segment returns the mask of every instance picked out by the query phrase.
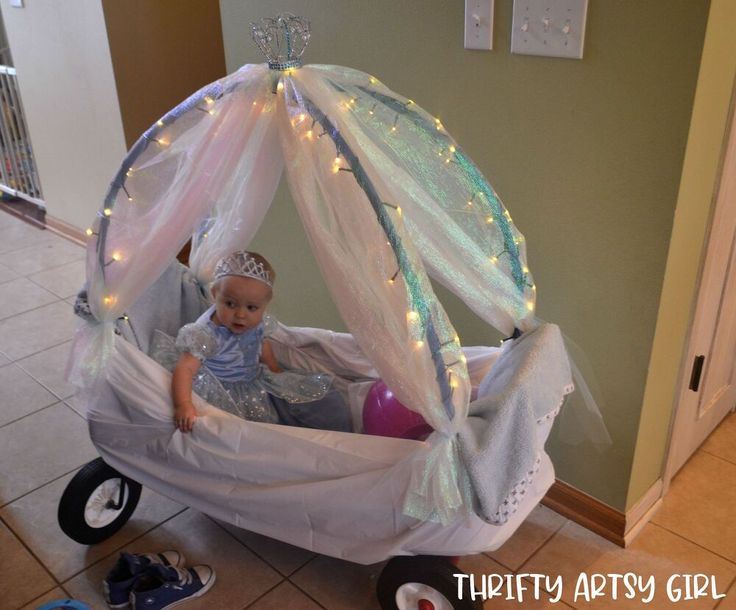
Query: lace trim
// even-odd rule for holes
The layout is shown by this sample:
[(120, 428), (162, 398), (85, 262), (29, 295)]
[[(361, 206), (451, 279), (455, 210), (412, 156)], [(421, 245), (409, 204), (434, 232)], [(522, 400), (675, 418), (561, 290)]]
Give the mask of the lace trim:
[[(527, 488), (531, 484), (541, 465), (541, 455), (537, 453), (533, 466), (519, 482), (513, 487), (496, 512), (488, 521), (492, 524), (497, 525), (504, 525), (515, 512), (526, 494)], [(558, 415), (565, 400), (565, 396), (571, 392), (574, 387), (568, 385), (565, 389), (559, 406), (555, 409), (537, 420), (537, 424), (543, 423), (552, 419)]]
[(504, 500), (494, 515), (489, 519), (489, 523), (496, 525), (504, 525), (508, 520), (516, 511), (527, 492), (527, 488), (532, 482), (534, 477), (539, 470), (541, 465), (541, 456), (537, 454), (534, 464), (521, 481), (514, 486)]

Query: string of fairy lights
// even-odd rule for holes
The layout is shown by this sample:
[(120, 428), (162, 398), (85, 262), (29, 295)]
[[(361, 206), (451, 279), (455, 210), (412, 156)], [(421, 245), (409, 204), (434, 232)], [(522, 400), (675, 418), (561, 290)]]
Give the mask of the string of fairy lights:
[[(400, 207), (382, 199), (359, 159), (334, 123), (315, 105), (303, 94), (299, 101), (299, 107), (304, 109), (311, 122), (304, 136), (309, 140), (314, 141), (314, 128), (318, 125), (323, 129), (318, 138), (327, 135), (334, 146), (335, 154), (331, 170), (334, 175), (341, 171), (351, 174), (356, 183), (365, 194), (375, 213), (379, 223), (395, 256), (407, 290), (411, 307), (406, 316), (415, 337), (414, 342), (415, 348), (423, 348), (426, 342), (435, 366), (436, 375), (444, 407), (449, 419), (454, 417), (454, 406), (452, 400), (454, 389), (458, 387), (457, 373), (451, 369), (461, 362), (461, 357), (451, 364), (445, 363), (443, 352), (451, 346), (453, 351), (459, 349), (459, 344), (455, 340), (443, 342), (439, 335), (436, 321), (421, 286), (421, 280), (413, 265), (387, 209), (393, 210), (400, 219), (403, 212)], [(398, 276), (398, 272), (387, 281), (393, 284)]]
[[(352, 92), (336, 82), (328, 81), (342, 97), (340, 109), (355, 113), (363, 113), (379, 127), (383, 126), (386, 142), (390, 142), (407, 124), (438, 140), (437, 153), (447, 165), (456, 166), (468, 188), (468, 198), (460, 205), (443, 202), (452, 214), (472, 214), (481, 226), (494, 226), (501, 234), (503, 250), (489, 252), (487, 259), (490, 264), (498, 265), (502, 257), (507, 257), (510, 273), (521, 294), (528, 288), (535, 292), (537, 287), (528, 282), (529, 268), (521, 262), (520, 247), (523, 237), (514, 231), (510, 215), (478, 170), (445, 131), (440, 119), (429, 116), (410, 99), (400, 99), (386, 95), (377, 79), (368, 75), (366, 84), (354, 86)], [(415, 347), (423, 349), (426, 343), (434, 360), (445, 408), (452, 419), (453, 408), (451, 397), (458, 383), (453, 367), (465, 362), (458, 337), (443, 342), (438, 335), (435, 322), (419, 285), (419, 281), (402, 244), (388, 210), (401, 219), (403, 212), (402, 207), (381, 199), (357, 157), (329, 117), (303, 96), (299, 96), (298, 111), (291, 119), (292, 127), (300, 131), (302, 137), (309, 142), (316, 142), (327, 136), (335, 148), (329, 171), (336, 175), (351, 175), (373, 206), (378, 220), (396, 257), (397, 269), (386, 281), (394, 285), (401, 274), (408, 289), (410, 309), (407, 313), (407, 321), (413, 330)], [(237, 88), (237, 82), (225, 89), (218, 81), (188, 99), (159, 120), (135, 143), (112, 182), (95, 224), (85, 232), (89, 238), (95, 237), (99, 265), (104, 281), (106, 268), (125, 261), (126, 254), (118, 249), (106, 254), (106, 243), (110, 224), (114, 219), (114, 208), (121, 191), (128, 203), (135, 203), (135, 189), (129, 184), (136, 176), (135, 162), (152, 145), (162, 148), (170, 147), (172, 135), (168, 129), (179, 117), (191, 110), (213, 117), (217, 116), (217, 101)], [(272, 91), (283, 96), (284, 84), (294, 73), (294, 67), (279, 71)], [(112, 309), (118, 301), (116, 295), (107, 293), (102, 298), (103, 305)], [(451, 363), (445, 363), (442, 354), (448, 350), (461, 352)], [(534, 296), (525, 300), (527, 311), (534, 312)], [(265, 103), (259, 111), (264, 112), (274, 109)], [(258, 111), (258, 100), (252, 100), (254, 111)], [(199, 237), (207, 237), (207, 231), (201, 231)]]

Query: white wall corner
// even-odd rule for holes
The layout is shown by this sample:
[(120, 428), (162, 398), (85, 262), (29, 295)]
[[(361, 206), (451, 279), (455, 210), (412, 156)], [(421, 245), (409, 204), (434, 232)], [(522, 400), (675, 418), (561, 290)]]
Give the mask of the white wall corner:
[(18, 81), (44, 197), (48, 213), (73, 227), (84, 228), (90, 224), (106, 193), (108, 186), (126, 151), (126, 146), (107, 33), (101, 0), (62, 3), (54, 0), (33, 0), (22, 9), (10, 8), (7, 2), (0, 3), (8, 39), (18, 76)]

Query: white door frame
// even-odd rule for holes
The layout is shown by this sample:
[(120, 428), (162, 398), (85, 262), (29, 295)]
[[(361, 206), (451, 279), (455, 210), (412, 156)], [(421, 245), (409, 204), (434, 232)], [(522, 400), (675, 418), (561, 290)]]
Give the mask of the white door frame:
[(710, 251), (712, 231), (723, 175), (725, 160), (731, 138), (736, 139), (736, 84), (732, 92), (728, 123), (724, 132), (719, 169), (713, 191), (708, 232), (703, 248), (697, 287), (694, 296), (689, 331), (681, 362), (675, 408), (670, 425), (668, 444), (662, 478), (662, 496), (666, 495), (672, 479), (679, 470), (674, 449), (676, 435), (683, 430), (683, 419), (685, 409), (681, 409), (685, 398), (690, 391), (689, 386), (695, 353), (693, 331), (695, 327), (696, 316), (704, 313), (698, 311), (702, 296), (701, 291), (703, 287), (703, 274), (706, 264), (707, 256)]

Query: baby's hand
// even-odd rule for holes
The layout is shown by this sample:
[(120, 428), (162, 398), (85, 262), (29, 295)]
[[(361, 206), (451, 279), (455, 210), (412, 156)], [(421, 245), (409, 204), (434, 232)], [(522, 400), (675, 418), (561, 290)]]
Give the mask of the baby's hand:
[(192, 403), (186, 403), (184, 404), (176, 405), (175, 410), (174, 419), (176, 427), (181, 431), (185, 433), (191, 432), (194, 424), (197, 417), (197, 413)]

